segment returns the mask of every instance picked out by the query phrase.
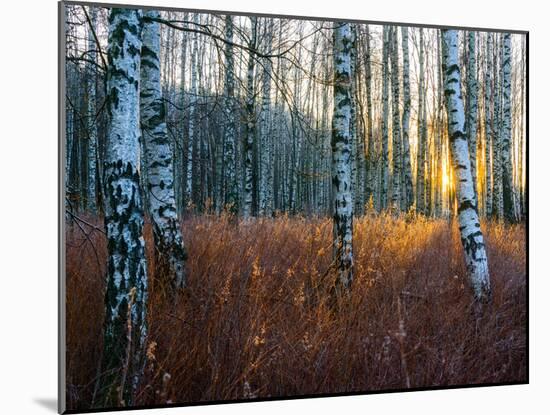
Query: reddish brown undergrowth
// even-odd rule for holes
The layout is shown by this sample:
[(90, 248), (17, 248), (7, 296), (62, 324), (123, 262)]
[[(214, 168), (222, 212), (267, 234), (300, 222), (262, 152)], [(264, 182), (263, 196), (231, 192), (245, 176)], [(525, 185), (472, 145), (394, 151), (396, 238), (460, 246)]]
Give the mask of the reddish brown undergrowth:
[[(189, 256), (188, 267), (188, 286), (175, 305), (165, 299), (159, 286), (152, 255), (152, 233), (149, 225), (146, 231), (150, 278), (149, 328), (149, 361), (136, 404), (140, 405), (379, 390), (452, 385), (525, 381), (527, 376), (526, 323), (526, 270), (525, 229), (523, 225), (507, 226), (494, 223), (484, 224), (493, 288), (493, 301), (480, 316), (473, 312), (456, 223), (437, 220), (380, 217), (355, 220), (355, 278), (351, 295), (336, 305), (330, 303), (329, 287), (334, 277), (331, 271), (331, 223), (329, 219), (282, 218), (233, 223), (226, 217), (204, 216), (189, 217), (182, 225)], [(67, 225), (67, 408), (90, 408), (100, 359), (106, 246), (102, 232), (92, 231), (87, 239), (77, 225)], [(100, 219), (84, 218), (102, 228)], [(82, 224), (87, 233), (92, 228)]]

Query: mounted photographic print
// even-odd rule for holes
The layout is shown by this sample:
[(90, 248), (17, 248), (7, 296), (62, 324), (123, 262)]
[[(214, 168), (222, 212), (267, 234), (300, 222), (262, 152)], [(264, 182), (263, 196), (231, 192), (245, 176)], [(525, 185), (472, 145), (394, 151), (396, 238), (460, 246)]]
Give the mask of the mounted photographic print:
[(528, 383), (528, 277), (527, 273), (528, 169), (528, 33), (524, 32), (412, 24), (115, 5), (61, 1), (60, 9), (60, 412), (82, 412), (478, 386)]

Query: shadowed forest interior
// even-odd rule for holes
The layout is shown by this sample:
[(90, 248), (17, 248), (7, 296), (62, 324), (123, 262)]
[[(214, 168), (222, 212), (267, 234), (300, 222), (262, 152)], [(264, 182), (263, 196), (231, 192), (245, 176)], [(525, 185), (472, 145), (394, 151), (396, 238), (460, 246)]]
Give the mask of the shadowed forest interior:
[(515, 383), (527, 381), (526, 314), (527, 133), (526, 128), (526, 34), (242, 15), (94, 7), (64, 3), (64, 151), (66, 291), (66, 407), (72, 410), (478, 384)]

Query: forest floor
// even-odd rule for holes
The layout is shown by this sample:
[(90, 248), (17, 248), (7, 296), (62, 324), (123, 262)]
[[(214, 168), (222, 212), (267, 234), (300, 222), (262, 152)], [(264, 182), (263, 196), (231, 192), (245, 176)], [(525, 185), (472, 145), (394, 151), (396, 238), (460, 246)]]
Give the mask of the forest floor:
[[(155, 274), (151, 225), (146, 226), (149, 273), (149, 324), (148, 363), (136, 404), (144, 405), (383, 390), (473, 384), (523, 382), (527, 380), (526, 236), (524, 224), (509, 226), (491, 222), (482, 224), (486, 239), (494, 298), (481, 315), (473, 309), (471, 292), (467, 282), (457, 223), (443, 220), (394, 218), (385, 215), (355, 219), (354, 237), (355, 276), (350, 297), (333, 304), (330, 289), (335, 276), (331, 269), (331, 220), (282, 217), (235, 223), (228, 218), (205, 215), (187, 218), (182, 225), (188, 253), (188, 285), (175, 304), (166, 298), (159, 276)], [(67, 224), (67, 403), (69, 410), (90, 408), (100, 357), (103, 317), (104, 274), (107, 254), (104, 234), (81, 223), (88, 236), (76, 225)], [(103, 230), (102, 220), (84, 215), (85, 220)]]

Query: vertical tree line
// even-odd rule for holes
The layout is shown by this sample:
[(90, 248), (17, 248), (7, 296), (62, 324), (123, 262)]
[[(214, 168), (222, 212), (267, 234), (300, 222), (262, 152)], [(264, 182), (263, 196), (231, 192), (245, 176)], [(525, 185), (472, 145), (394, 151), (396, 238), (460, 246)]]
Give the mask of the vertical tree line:
[(180, 222), (190, 215), (209, 213), (232, 215), (235, 225), (282, 214), (333, 217), (333, 263), (336, 294), (349, 293), (354, 278), (353, 233), (354, 216), (391, 213), (457, 219), (468, 274), (476, 301), (485, 302), (491, 299), (489, 268), (480, 218), (514, 223), (525, 217), (525, 115), (524, 111), (525, 47), (520, 37), (506, 33), (475, 32), (339, 22), (324, 22), (209, 14), (68, 6), (66, 33), (66, 170), (67, 210), (103, 216), (108, 246), (108, 262), (106, 283), (104, 349), (99, 394), (102, 405), (115, 406), (132, 403), (144, 365), (144, 349), (147, 336), (147, 268), (143, 235), (144, 219), (149, 218), (153, 229), (155, 269), (172, 299), (185, 285), (187, 252)]

